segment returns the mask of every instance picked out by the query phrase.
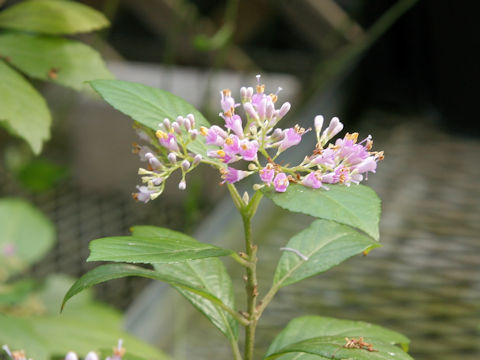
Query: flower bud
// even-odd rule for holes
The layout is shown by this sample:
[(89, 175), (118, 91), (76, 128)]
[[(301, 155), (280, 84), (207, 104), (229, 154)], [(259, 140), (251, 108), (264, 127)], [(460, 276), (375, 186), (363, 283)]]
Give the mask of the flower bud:
[(192, 128), (195, 128), (195, 119), (193, 114), (188, 114), (187, 117), (189, 120)]
[(316, 115), (314, 119), (314, 125), (317, 136), (318, 137), (321, 130), (323, 126), (324, 119), (323, 116), (319, 115)]
[(181, 126), (183, 126), (184, 120), (185, 119), (181, 116), (179, 116), (176, 118), (176, 122)]
[(98, 355), (94, 352), (89, 352), (86, 356), (84, 360), (99, 360)]
[(196, 129), (191, 129), (189, 132), (191, 139), (194, 140), (197, 138), (198, 134), (198, 130)]
[(170, 163), (176, 163), (177, 159), (175, 153), (169, 153), (167, 157)]
[(169, 130), (171, 125), (169, 119), (167, 118), (165, 118), (163, 122), (163, 124), (166, 130)]
[(250, 102), (248, 102), (244, 104), (244, 109), (248, 116), (256, 120), (260, 119), (259, 118), (259, 116), (253, 106)]
[(201, 161), (202, 160), (202, 156), (201, 154), (197, 154), (197, 156), (196, 154), (193, 160), (193, 164), (194, 166), (198, 165)]
[(179, 184), (178, 186), (179, 190), (185, 190), (186, 188), (186, 183), (184, 179), (182, 179)]
[(187, 131), (189, 131), (191, 128), (191, 121), (187, 118), (185, 118), (184, 121), (184, 125)]
[(71, 351), (67, 353), (65, 357), (65, 360), (78, 360), (78, 357), (76, 353)]
[(180, 126), (177, 122), (173, 122), (172, 125), (172, 127), (177, 134), (180, 135), (181, 135), (181, 130)]
[(181, 164), (183, 170), (186, 171), (190, 168), (190, 163), (189, 161), (185, 159)]
[(255, 163), (250, 163), (248, 166), (248, 170), (253, 171), (254, 171), (258, 168), (257, 167)]

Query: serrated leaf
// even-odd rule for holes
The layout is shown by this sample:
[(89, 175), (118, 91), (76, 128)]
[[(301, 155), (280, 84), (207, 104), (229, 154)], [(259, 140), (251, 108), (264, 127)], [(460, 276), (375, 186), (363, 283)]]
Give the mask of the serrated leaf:
[(109, 26), (109, 22), (104, 15), (94, 9), (74, 1), (44, 0), (31, 0), (21, 2), (8, 8), (0, 13), (0, 27), (48, 34), (72, 34), (93, 31)]
[(29, 203), (20, 199), (9, 198), (0, 200), (0, 280), (22, 271), (43, 257), (49, 249), (53, 246), (55, 239), (55, 230), (51, 221), (41, 212)]
[[(155, 265), (155, 270), (164, 275), (172, 276), (197, 287), (202, 288), (214, 295), (230, 308), (235, 310), (235, 305), (232, 282), (222, 262), (217, 258), (209, 258), (200, 260), (168, 265)], [(189, 290), (185, 287), (174, 286), (190, 303), (202, 313), (230, 340), (236, 340), (238, 337), (238, 324), (234, 318), (227, 312), (207, 299)]]
[(330, 190), (320, 189), (312, 189), (296, 184), (290, 185), (285, 193), (279, 193), (270, 188), (263, 188), (263, 193), (277, 205), (285, 209), (295, 212), (303, 213), (315, 217), (334, 221), (360, 229), (378, 241), (379, 235), (379, 223), (381, 208), (380, 200), (373, 190), (368, 187), (361, 185), (353, 185), (348, 187), (343, 185), (327, 185)]
[(28, 143), (35, 154), (40, 154), (43, 142), (49, 139), (50, 135), (51, 116), (45, 101), (41, 95), (17, 72), (0, 60), (0, 124), (5, 126), (9, 132), (24, 139)]
[[(198, 288), (203, 289), (221, 301), (231, 309), (235, 309), (235, 302), (232, 283), (231, 279), (223, 263), (218, 258), (210, 258), (200, 260), (168, 265), (155, 264), (155, 268), (158, 273), (187, 283), (191, 286)], [(238, 325), (235, 320), (229, 313), (217, 306), (209, 299), (197, 292), (193, 292), (186, 287), (182, 287), (171, 283), (185, 298), (203, 314), (229, 339), (238, 339)], [(132, 236), (157, 236), (162, 229), (154, 226), (136, 226), (132, 228)]]
[[(307, 228), (290, 239), (286, 246), (288, 248), (299, 252), (299, 255), (292, 251), (284, 251), (277, 266), (274, 278), (274, 284), (279, 287), (283, 287), (320, 273), (325, 271), (353, 256), (381, 245), (369, 237), (361, 234), (350, 227), (330, 221), (320, 220), (316, 220)], [(306, 261), (304, 257), (308, 258)]]
[(123, 236), (102, 238), (91, 241), (89, 246), (91, 253), (87, 261), (109, 261), (139, 263), (173, 263), (210, 257), (227, 256), (233, 253), (233, 250), (224, 249), (208, 244), (202, 243), (182, 233), (163, 228), (156, 228), (157, 232), (154, 236), (149, 237), (131, 236)]
[(78, 90), (86, 89), (89, 85), (84, 82), (91, 80), (98, 79), (111, 79), (113, 76), (106, 67), (100, 55), (92, 48), (82, 43), (72, 40), (57, 37), (39, 36), (35, 36), (17, 33), (0, 34), (0, 54), (5, 57), (9, 58), (10, 63), (26, 74), (34, 78), (50, 81)]
[(63, 309), (67, 301), (80, 292), (102, 282), (125, 277), (135, 276), (148, 278), (165, 282), (183, 289), (187, 289), (191, 292), (207, 299), (211, 302), (219, 304), (223, 301), (208, 291), (204, 286), (198, 287), (178, 276), (166, 274), (160, 271), (155, 271), (132, 265), (126, 264), (107, 264), (95, 268), (85, 274), (73, 284), (64, 296), (61, 307)]
[(346, 338), (344, 337), (355, 338), (361, 337), (370, 338), (374, 338), (392, 345), (399, 344), (406, 352), (408, 349), (409, 339), (397, 332), (379, 326), (364, 322), (316, 316), (304, 316), (292, 320), (277, 336), (272, 343), (267, 352), (267, 356), (278, 352), (285, 347), (308, 339), (328, 336)]
[[(184, 116), (190, 113), (194, 115), (197, 125), (197, 129), (201, 126), (210, 126), (208, 122), (200, 112), (192, 105), (181, 98), (166, 91), (154, 88), (137, 83), (117, 80), (95, 80), (90, 82), (91, 86), (102, 96), (102, 98), (116, 109), (129, 116), (141, 124), (155, 131), (159, 129), (158, 125), (166, 118), (174, 121), (179, 115)], [(196, 140), (191, 142), (188, 147), (192, 152), (206, 156), (207, 148), (200, 136)]]
[(270, 360), (276, 359), (284, 354), (293, 352), (295, 353), (302, 352), (322, 356), (328, 359), (344, 359), (367, 360), (413, 360), (407, 353), (403, 352), (400, 348), (376, 338), (363, 338), (364, 342), (372, 345), (372, 352), (366, 348), (345, 348), (347, 341), (345, 337), (326, 336), (322, 336), (291, 344), (264, 358)]

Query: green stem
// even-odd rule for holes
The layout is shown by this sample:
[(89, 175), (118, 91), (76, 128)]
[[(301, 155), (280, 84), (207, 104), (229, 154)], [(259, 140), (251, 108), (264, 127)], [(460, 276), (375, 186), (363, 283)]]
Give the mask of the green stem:
[(232, 349), (233, 357), (234, 355), (234, 360), (242, 360), (242, 358), (238, 344), (238, 342), (234, 339), (233, 338), (230, 340), (230, 344)]
[(258, 293), (258, 287), (256, 273), (256, 265), (257, 257), (256, 259), (257, 246), (253, 244), (251, 224), (252, 215), (244, 211), (242, 213), (242, 217), (244, 226), (246, 247), (246, 253), (249, 260), (252, 264), (252, 266), (246, 269), (247, 275), (246, 289), (247, 303), (247, 308), (249, 324), (246, 328), (245, 338), (244, 360), (252, 360), (255, 340), (255, 332), (257, 323), (256, 304)]

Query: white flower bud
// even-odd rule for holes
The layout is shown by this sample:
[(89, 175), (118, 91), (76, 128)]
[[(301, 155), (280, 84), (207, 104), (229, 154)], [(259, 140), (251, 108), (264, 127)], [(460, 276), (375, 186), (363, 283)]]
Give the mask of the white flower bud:
[(201, 154), (197, 154), (197, 156), (196, 154), (193, 160), (193, 164), (194, 166), (198, 165), (201, 161), (202, 160), (202, 156)]
[(314, 124), (315, 130), (318, 136), (323, 126), (324, 118), (324, 117), (320, 115), (316, 115), (314, 119)]
[(197, 137), (199, 132), (197, 131), (199, 130), (193, 129), (189, 131), (190, 136), (192, 140), (195, 140)]
[(188, 114), (187, 117), (188, 118), (190, 122), (191, 128), (195, 128), (195, 118), (193, 114)]
[(188, 132), (191, 128), (191, 121), (187, 118), (185, 118), (184, 121), (184, 126)]
[(94, 352), (89, 352), (86, 356), (84, 360), (99, 360), (99, 359), (98, 355)]
[(181, 116), (178, 116), (176, 120), (177, 123), (181, 126), (183, 126), (184, 120), (185, 119)]
[(71, 351), (72, 352), (68, 352), (65, 357), (65, 360), (78, 360), (78, 357), (76, 353)]
[(167, 118), (165, 118), (163, 122), (163, 124), (166, 130), (169, 130), (171, 125), (169, 119)]
[(181, 190), (185, 190), (186, 188), (186, 183), (184, 179), (182, 179), (179, 184), (178, 187)]
[(181, 165), (183, 170), (186, 171), (190, 168), (190, 163), (189, 161), (185, 159), (186, 160), (182, 161)]
[(180, 135), (181, 135), (182, 132), (181, 131), (180, 125), (176, 122), (173, 122), (172, 125), (172, 127), (177, 134)]
[(167, 157), (170, 163), (176, 163), (177, 159), (175, 153), (169, 153)]

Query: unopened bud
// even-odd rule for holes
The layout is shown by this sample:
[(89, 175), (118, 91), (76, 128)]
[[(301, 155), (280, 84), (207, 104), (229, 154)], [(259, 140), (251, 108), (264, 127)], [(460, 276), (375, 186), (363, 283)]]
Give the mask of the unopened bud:
[(272, 137), (272, 139), (276, 140), (280, 140), (284, 138), (284, 134), (283, 132), (280, 128), (276, 128), (278, 129), (275, 129), (271, 137)]
[(169, 130), (171, 125), (169, 119), (167, 118), (165, 118), (163, 122), (163, 124), (166, 130)]
[(74, 352), (68, 352), (65, 357), (65, 360), (78, 360), (78, 357), (76, 353)]
[(320, 132), (323, 126), (324, 118), (324, 117), (320, 115), (316, 115), (314, 119), (314, 124), (315, 130), (317, 134), (317, 137)]
[(285, 102), (281, 107), (278, 113), (278, 119), (280, 119), (284, 117), (288, 112), (290, 110), (291, 106), (289, 102)]
[(180, 135), (181, 134), (181, 130), (180, 126), (177, 122), (173, 122), (172, 125), (172, 127), (176, 133)]
[(248, 170), (253, 171), (254, 171), (258, 168), (257, 167), (255, 163), (250, 163), (248, 166)]
[(183, 170), (186, 171), (190, 168), (190, 163), (189, 161), (185, 159), (186, 160), (182, 161), (181, 165)]
[(177, 159), (176, 155), (174, 154), (176, 153), (169, 153), (167, 157), (170, 163), (176, 163)]
[(184, 120), (185, 119), (181, 116), (179, 116), (176, 118), (176, 122), (181, 126), (183, 126)]
[(241, 87), (240, 92), (241, 100), (244, 101), (246, 99), (247, 91), (246, 87)]
[(189, 132), (191, 139), (194, 140), (197, 138), (198, 134), (198, 130), (196, 129), (191, 129)]
[(248, 205), (249, 201), (249, 196), (247, 192), (244, 192), (242, 199), (245, 205)]
[(264, 185), (258, 184), (254, 184), (253, 186), (253, 190), (257, 191), (258, 190), (262, 188), (263, 186), (264, 188)]
[(253, 106), (250, 102), (248, 102), (244, 104), (244, 109), (248, 116), (256, 120), (260, 119), (256, 111)]
[(184, 121), (184, 126), (188, 132), (191, 128), (191, 121), (187, 118), (185, 118)]
[(191, 127), (194, 128), (195, 128), (195, 118), (193, 114), (188, 114), (187, 117), (189, 119)]
[(178, 186), (179, 190), (185, 190), (186, 188), (186, 183), (184, 179), (182, 179), (179, 184)]
[(86, 356), (84, 360), (99, 360), (98, 355), (94, 352), (89, 352)]
[(197, 154), (197, 156), (196, 154), (193, 160), (193, 164), (194, 166), (198, 165), (201, 161), (202, 160), (202, 156), (201, 154)]

